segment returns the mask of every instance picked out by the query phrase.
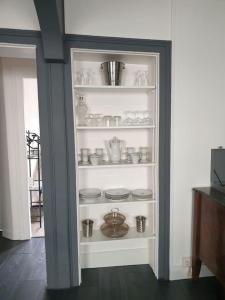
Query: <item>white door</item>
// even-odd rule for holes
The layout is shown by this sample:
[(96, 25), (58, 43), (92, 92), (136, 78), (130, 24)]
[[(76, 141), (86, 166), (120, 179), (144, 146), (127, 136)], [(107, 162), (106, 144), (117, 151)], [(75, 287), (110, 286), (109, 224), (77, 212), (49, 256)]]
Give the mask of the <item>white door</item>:
[(1, 195), (0, 208), (2, 213), (0, 217), (0, 227), (3, 231), (3, 236), (9, 239), (16, 240), (24, 240), (32, 238), (31, 237), (30, 209), (29, 205), (28, 184), (27, 162), (26, 153), (25, 126), (24, 112), (25, 82), (25, 78), (33, 78), (35, 75), (35, 61), (30, 59), (21, 59), (11, 57), (9, 58), (1, 58), (0, 73), (0, 137), (1, 141), (0, 146), (0, 157)]

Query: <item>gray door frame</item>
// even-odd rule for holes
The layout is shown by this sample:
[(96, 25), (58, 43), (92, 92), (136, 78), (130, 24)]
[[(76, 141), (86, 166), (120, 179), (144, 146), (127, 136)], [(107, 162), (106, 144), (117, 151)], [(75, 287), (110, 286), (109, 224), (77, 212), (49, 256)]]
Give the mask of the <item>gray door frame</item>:
[[(159, 116), (160, 125), (159, 132), (159, 234), (158, 269), (158, 275), (160, 280), (169, 280), (170, 227), (170, 148), (171, 114), (171, 41), (149, 40), (143, 39), (121, 38), (77, 35), (67, 34), (65, 39), (67, 60), (70, 56), (70, 52), (71, 48), (95, 49), (108, 50), (125, 51), (148, 52), (159, 53), (160, 57), (160, 75)], [(66, 101), (68, 106), (67, 111), (72, 110), (70, 100)], [(73, 131), (73, 129), (69, 127), (69, 131)]]
[(76, 195), (75, 178), (75, 151), (73, 117), (73, 104), (72, 91), (70, 49), (77, 48), (115, 50), (146, 52), (160, 53), (160, 110), (159, 147), (159, 272), (159, 279), (169, 280), (169, 274), (170, 199), (170, 140), (171, 96), (171, 42), (169, 41), (99, 37), (75, 35), (65, 35), (65, 63), (48, 63), (44, 58), (41, 40), (40, 32), (19, 30), (0, 29), (0, 43), (35, 45), (37, 49), (37, 67), (39, 102), (40, 128), (42, 155), (43, 189), (43, 193), (45, 200), (44, 210), (46, 218), (45, 229), (46, 233), (45, 240), (46, 245), (47, 287), (53, 289), (68, 288), (79, 285), (79, 269), (77, 236), (76, 207), (75, 203)]
[(65, 99), (70, 99), (66, 96), (68, 88), (66, 85), (70, 78), (69, 72), (65, 72), (69, 66), (70, 62), (66, 63), (61, 63), (47, 62), (44, 57), (41, 36), (40, 32), (19, 30), (0, 29), (0, 43), (16, 44), (21, 45), (32, 45), (36, 46), (36, 56), (37, 70), (39, 113), (42, 156), (42, 171), (45, 223), (45, 237), (47, 280), (47, 288), (54, 289), (68, 288), (79, 285), (77, 242), (76, 237), (77, 233), (76, 222), (75, 191), (75, 170), (73, 170), (74, 150), (71, 151), (71, 144), (68, 145), (68, 139), (75, 139), (67, 133), (67, 129), (74, 124), (70, 112), (66, 110)]

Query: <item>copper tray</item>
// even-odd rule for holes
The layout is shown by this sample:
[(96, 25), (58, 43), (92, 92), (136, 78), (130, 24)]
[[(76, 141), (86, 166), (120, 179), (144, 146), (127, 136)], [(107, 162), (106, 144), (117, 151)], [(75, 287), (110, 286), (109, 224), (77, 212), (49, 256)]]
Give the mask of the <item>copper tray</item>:
[(119, 212), (119, 209), (115, 208), (113, 209), (112, 209), (110, 213), (106, 214), (103, 219), (104, 219), (105, 222), (109, 225), (114, 226), (118, 226), (123, 224), (126, 218), (124, 215)]
[(128, 233), (129, 227), (126, 223), (124, 223), (121, 225), (112, 225), (105, 223), (103, 224), (102, 224), (100, 228), (102, 232), (106, 237), (113, 238), (119, 238), (124, 236)]

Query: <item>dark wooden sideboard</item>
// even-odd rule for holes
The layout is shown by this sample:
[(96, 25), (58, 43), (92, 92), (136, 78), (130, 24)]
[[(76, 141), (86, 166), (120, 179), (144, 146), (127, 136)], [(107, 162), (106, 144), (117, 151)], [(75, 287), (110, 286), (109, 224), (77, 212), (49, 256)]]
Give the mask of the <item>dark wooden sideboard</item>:
[(194, 210), (193, 231), (192, 275), (193, 280), (199, 278), (202, 263), (204, 263), (213, 274), (219, 279), (225, 289), (225, 194), (211, 187), (205, 187), (203, 188), (194, 188), (193, 191)]

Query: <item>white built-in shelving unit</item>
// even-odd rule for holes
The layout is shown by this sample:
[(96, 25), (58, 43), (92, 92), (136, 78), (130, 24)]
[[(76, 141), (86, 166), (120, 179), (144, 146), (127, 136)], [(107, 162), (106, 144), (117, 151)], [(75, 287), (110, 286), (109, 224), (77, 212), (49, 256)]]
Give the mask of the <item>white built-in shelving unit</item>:
[[(152, 125), (141, 126), (97, 127), (78, 126), (74, 117), (76, 149), (76, 189), (77, 193), (76, 201), (78, 214), (77, 218), (79, 231), (79, 255), (81, 268), (116, 266), (117, 265), (150, 264), (157, 277), (158, 271), (158, 185), (158, 157), (159, 111), (159, 55), (154, 53), (142, 53), (78, 49), (72, 49), (72, 67), (74, 110), (74, 116), (76, 116), (76, 94), (84, 95), (90, 113), (97, 113), (107, 115), (122, 115), (123, 111), (134, 110), (147, 110), (152, 112), (153, 118)], [(151, 147), (152, 158), (149, 163), (141, 164), (123, 164), (83, 165), (79, 165), (79, 154), (81, 148), (91, 148), (94, 153), (94, 148), (104, 148), (104, 141), (109, 140), (114, 136), (126, 141), (126, 146), (138, 149), (141, 145)], [(147, 188), (153, 190), (153, 198), (148, 200), (134, 200), (130, 197), (123, 201), (111, 201), (103, 197), (95, 201), (87, 201), (79, 202), (79, 189), (93, 187), (103, 189), (123, 187), (128, 189)], [(112, 239), (105, 237), (99, 228), (104, 222), (103, 217), (113, 208), (118, 208), (126, 217), (126, 222), (129, 226), (128, 234), (122, 238)], [(108, 86), (104, 85), (100, 67), (101, 63), (112, 59), (122, 61), (125, 65), (122, 86)], [(90, 85), (77, 85), (76, 74), (80, 69), (91, 69), (94, 73), (94, 82)], [(92, 237), (86, 238), (82, 236), (82, 230), (81, 221), (87, 218), (94, 219), (94, 229)], [(134, 86), (135, 75), (138, 70), (149, 71), (149, 86)], [(147, 216), (146, 231), (142, 233), (137, 233), (135, 216), (142, 215)]]
[(146, 92), (157, 89), (156, 88), (156, 86), (101, 86), (103, 85), (97, 86), (98, 85), (94, 86), (90, 85), (89, 86), (79, 85), (75, 85), (74, 88), (80, 91), (87, 92), (100, 92), (100, 91), (104, 92), (108, 91), (119, 92)]

